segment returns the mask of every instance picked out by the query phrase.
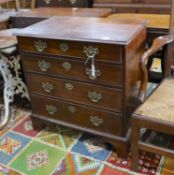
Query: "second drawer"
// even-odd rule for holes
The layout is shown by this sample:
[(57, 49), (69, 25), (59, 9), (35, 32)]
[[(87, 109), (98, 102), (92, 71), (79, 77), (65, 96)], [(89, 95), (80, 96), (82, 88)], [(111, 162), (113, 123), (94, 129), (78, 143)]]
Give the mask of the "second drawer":
[(95, 62), (96, 70), (96, 76), (95, 78), (91, 76), (91, 65), (89, 64), (85, 65), (85, 61), (79, 61), (81, 60), (59, 58), (42, 56), (42, 57), (38, 56), (34, 56), (24, 55), (22, 59), (23, 66), (26, 71), (30, 71), (44, 73), (52, 75), (60, 76), (70, 78), (94, 82), (97, 83), (108, 84), (116, 86), (122, 86), (123, 82), (123, 69), (121, 65), (109, 64), (99, 62)]

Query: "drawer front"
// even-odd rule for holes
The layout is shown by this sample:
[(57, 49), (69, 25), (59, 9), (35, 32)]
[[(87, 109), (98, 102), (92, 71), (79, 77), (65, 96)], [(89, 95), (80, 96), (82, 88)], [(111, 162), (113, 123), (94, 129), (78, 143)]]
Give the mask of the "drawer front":
[(161, 8), (156, 9), (158, 8), (143, 8), (137, 9), (137, 13), (152, 14), (170, 14), (170, 9), (166, 9), (161, 7)]
[(118, 112), (122, 111), (122, 91), (116, 89), (110, 88), (106, 88), (101, 86), (97, 86), (85, 83), (81, 83), (79, 82), (62, 79), (54, 78), (41, 75), (33, 74), (29, 73), (25, 73), (28, 87), (29, 87), (30, 93), (35, 93), (39, 94), (48, 95), (51, 97), (56, 97), (65, 99), (69, 101), (95, 106), (100, 108), (104, 108), (109, 110), (118, 111)]
[(118, 13), (136, 13), (137, 9), (136, 11), (136, 8), (126, 7), (116, 8), (115, 6), (115, 12)]
[(39, 54), (43, 53), (44, 54), (49, 54), (67, 56), (74, 57), (78, 57), (86, 61), (88, 56), (92, 56), (97, 60), (110, 61), (120, 63), (122, 63), (122, 47), (118, 45), (112, 44), (92, 43), (81, 42), (73, 41), (74, 42), (68, 41), (52, 40), (47, 39), (29, 38), (18, 37), (18, 41), (20, 49), (20, 50), (34, 52)]
[(124, 7), (120, 8), (116, 8), (115, 11), (117, 13), (139, 13), (144, 14), (142, 13), (147, 14), (168, 14), (170, 13), (170, 9), (166, 9), (161, 7), (162, 8), (150, 8), (144, 7), (138, 8), (134, 7), (136, 8), (128, 7)]
[(89, 107), (81, 106), (56, 100), (52, 100), (48, 98), (45, 98), (37, 96), (31, 96), (32, 108), (32, 110), (33, 114), (40, 115), (50, 118), (56, 119), (60, 121), (63, 121), (68, 123), (73, 124), (86, 128), (94, 129), (95, 130), (113, 134), (121, 136), (122, 134), (122, 116), (118, 114), (100, 111)]
[(58, 1), (52, 0), (54, 1), (48, 0), (50, 1), (46, 0), (48, 1), (44, 0), (36, 0), (36, 7), (90, 7), (92, 6), (92, 2), (91, 4), (88, 0), (75, 0), (73, 1), (69, 0), (71, 1), (65, 0), (56, 0)]
[(26, 71), (30, 71), (44, 73), (52, 75), (70, 78), (88, 81), (90, 81), (93, 83), (98, 83), (117, 86), (122, 86), (123, 82), (123, 77), (122, 66), (119, 65), (109, 64), (99, 62), (95, 62), (95, 66), (96, 70), (95, 73), (95, 77), (91, 75), (91, 66), (90, 64), (86, 64), (86, 66), (84, 61), (76, 61), (69, 59), (58, 58), (48, 57), (41, 57), (24, 55), (22, 58), (22, 62), (24, 70)]
[(133, 0), (133, 3), (140, 3), (153, 4), (159, 4), (157, 5), (162, 4), (170, 4), (170, 0)]
[(94, 4), (97, 3), (125, 3), (132, 2), (132, 0), (94, 0)]

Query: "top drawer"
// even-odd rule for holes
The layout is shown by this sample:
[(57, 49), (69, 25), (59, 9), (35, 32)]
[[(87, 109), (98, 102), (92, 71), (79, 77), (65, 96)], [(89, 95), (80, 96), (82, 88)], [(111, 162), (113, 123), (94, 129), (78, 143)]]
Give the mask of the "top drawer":
[(122, 52), (122, 46), (120, 45), (111, 44), (99, 43), (92, 43), (73, 41), (68, 41), (58, 40), (46, 39), (32, 38), (22, 37), (18, 37), (19, 46), (21, 51), (29, 52), (33, 52), (39, 54), (47, 54), (64, 56), (77, 57), (83, 59), (87, 59), (88, 55), (89, 56), (93, 57), (98, 60), (111, 62), (122, 63)]

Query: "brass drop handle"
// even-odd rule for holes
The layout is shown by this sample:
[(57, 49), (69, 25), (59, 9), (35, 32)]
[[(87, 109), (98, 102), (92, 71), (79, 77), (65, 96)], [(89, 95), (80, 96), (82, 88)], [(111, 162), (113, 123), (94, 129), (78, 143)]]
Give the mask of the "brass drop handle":
[(47, 47), (47, 43), (40, 40), (39, 41), (35, 41), (34, 44), (34, 46), (38, 52), (43, 52)]
[(39, 67), (41, 71), (46, 72), (47, 72), (47, 70), (51, 67), (49, 62), (47, 62), (44, 60), (40, 61), (38, 61), (38, 67)]
[(102, 98), (102, 94), (100, 93), (98, 93), (95, 91), (92, 92), (88, 91), (88, 96), (91, 100), (93, 102), (98, 103)]
[(60, 50), (64, 53), (65, 53), (69, 50), (69, 46), (65, 43), (61, 43), (59, 46)]
[(72, 5), (76, 5), (74, 4), (78, 1), (76, 0), (69, 0)]
[(83, 52), (85, 53), (87, 58), (86, 59), (85, 64), (87, 64), (87, 62), (91, 60), (91, 69), (89, 73), (90, 73), (91, 80), (92, 79), (96, 79), (96, 75), (95, 60), (95, 56), (99, 53), (99, 49), (92, 46), (87, 46), (89, 47), (84, 46)]
[(51, 3), (51, 0), (44, 0), (47, 5)]
[(66, 83), (65, 86), (66, 89), (69, 90), (73, 90), (74, 87), (73, 84), (69, 83)]
[(75, 113), (77, 109), (76, 108), (76, 107), (70, 105), (69, 107), (68, 105), (68, 111), (72, 112), (70, 113)]
[(102, 118), (100, 118), (97, 116), (90, 116), (90, 118), (89, 118), (91, 122), (94, 126), (98, 127), (104, 123)]
[(42, 82), (41, 85), (42, 83), (42, 88), (43, 88), (45, 92), (49, 93), (54, 89), (54, 85), (48, 82)]
[(72, 67), (70, 63), (69, 62), (66, 62), (62, 63), (62, 68), (63, 66), (64, 70), (69, 71), (71, 68)]
[(57, 111), (57, 107), (50, 105), (46, 105), (46, 110), (50, 115), (54, 115)]
[(92, 76), (92, 70), (88, 68), (86, 68), (86, 75), (88, 75), (89, 79), (93, 80), (98, 79), (96, 78), (101, 76), (101, 71), (99, 69), (95, 70), (95, 75), (97, 76)]

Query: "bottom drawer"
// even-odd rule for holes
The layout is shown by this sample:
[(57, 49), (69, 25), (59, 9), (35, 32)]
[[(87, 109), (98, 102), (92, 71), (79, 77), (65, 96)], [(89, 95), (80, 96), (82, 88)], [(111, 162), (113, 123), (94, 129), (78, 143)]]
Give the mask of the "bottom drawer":
[(72, 124), (79, 126), (84, 127), (84, 129), (92, 129), (98, 131), (105, 132), (103, 133), (113, 134), (118, 136), (122, 136), (123, 132), (123, 128), (122, 121), (123, 120), (122, 115), (115, 113), (108, 112), (102, 111), (92, 108), (90, 108), (86, 106), (81, 106), (74, 104), (62, 101), (54, 100), (40, 96), (33, 95), (31, 96), (32, 108), (32, 113), (36, 115), (40, 115), (46, 117), (55, 119)]

